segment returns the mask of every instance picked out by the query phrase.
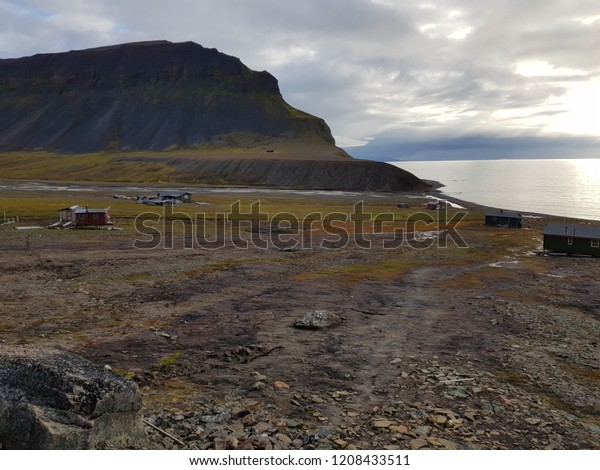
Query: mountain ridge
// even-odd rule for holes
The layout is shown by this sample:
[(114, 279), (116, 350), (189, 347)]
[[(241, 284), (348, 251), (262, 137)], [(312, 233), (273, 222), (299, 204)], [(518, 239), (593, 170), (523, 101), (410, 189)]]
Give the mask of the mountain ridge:
[(258, 72), (249, 69), (239, 59), (191, 42), (173, 43), (166, 41), (150, 41), (59, 53), (39, 54), (26, 58), (0, 60), (0, 151), (41, 149), (67, 153), (82, 153), (106, 150), (167, 150), (192, 148), (223, 135), (239, 132), (248, 132), (269, 137), (285, 136), (291, 139), (309, 139), (334, 145), (330, 129), (322, 119), (295, 109), (284, 101), (276, 79), (266, 71)]
[[(283, 99), (277, 79), (267, 71), (252, 71), (239, 59), (189, 41), (177, 43), (161, 40), (130, 43), (59, 53), (45, 53), (22, 58), (0, 59), (0, 152), (49, 152), (55, 155), (77, 155), (103, 153), (118, 155), (124, 152), (156, 151), (153, 161), (171, 168), (179, 181), (216, 182), (223, 184), (247, 184), (338, 189), (413, 190), (426, 188), (425, 184), (413, 175), (391, 166), (370, 162), (348, 165), (323, 162), (354, 161), (344, 150), (336, 146), (331, 130), (324, 120), (293, 107)], [(102, 181), (106, 173), (115, 174), (126, 156), (105, 160), (107, 173), (86, 172)], [(195, 152), (198, 160), (211, 160), (189, 165), (189, 155), (181, 159), (178, 152)], [(182, 175), (180, 168), (187, 168), (188, 173)], [(49, 168), (57, 166), (47, 162)]]

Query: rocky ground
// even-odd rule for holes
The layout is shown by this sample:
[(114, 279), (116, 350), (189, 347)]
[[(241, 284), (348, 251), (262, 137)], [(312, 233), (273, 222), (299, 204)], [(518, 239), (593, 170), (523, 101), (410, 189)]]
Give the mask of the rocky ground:
[[(132, 248), (132, 231), (19, 231), (2, 226), (0, 337), (2, 343), (59, 345), (135, 380), (142, 391), (147, 429), (155, 448), (280, 449), (591, 449), (600, 447), (600, 326), (600, 259), (544, 257), (531, 252), (540, 245), (540, 230), (546, 219), (531, 219), (531, 230), (513, 231), (469, 223), (460, 232), (469, 248), (431, 246), (363, 249), (351, 244), (339, 249), (239, 249), (230, 245), (220, 250), (153, 249), (145, 251)], [(332, 324), (324, 328), (297, 324), (301, 317), (314, 312)]]

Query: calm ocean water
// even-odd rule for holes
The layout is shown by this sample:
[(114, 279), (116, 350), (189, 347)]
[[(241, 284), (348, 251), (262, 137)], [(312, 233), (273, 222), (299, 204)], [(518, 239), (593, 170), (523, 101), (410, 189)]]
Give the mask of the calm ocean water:
[(483, 205), (526, 212), (534, 212), (566, 217), (600, 220), (600, 159), (562, 159), (558, 160), (501, 160), (390, 162), (422, 178), (438, 181), (445, 185), (441, 190), (447, 195)]

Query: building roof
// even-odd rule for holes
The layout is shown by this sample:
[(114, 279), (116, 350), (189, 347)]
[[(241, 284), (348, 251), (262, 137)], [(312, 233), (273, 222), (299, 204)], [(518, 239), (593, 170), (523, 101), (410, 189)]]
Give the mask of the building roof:
[(600, 239), (600, 226), (594, 225), (573, 224), (555, 223), (548, 223), (544, 229), (543, 234), (546, 235), (559, 236), (573, 238)]
[(76, 214), (85, 213), (104, 213), (108, 212), (109, 209), (108, 208), (102, 209), (90, 209), (82, 208), (78, 208), (74, 211)]
[(513, 218), (518, 219), (522, 219), (522, 215), (519, 213), (514, 211), (499, 209), (492, 209), (486, 213), (486, 216), (495, 217)]
[(76, 205), (66, 208), (60, 209), (60, 211), (62, 211), (69, 210), (76, 214), (83, 213), (105, 213), (109, 211), (109, 208), (101, 209), (95, 209), (83, 208)]

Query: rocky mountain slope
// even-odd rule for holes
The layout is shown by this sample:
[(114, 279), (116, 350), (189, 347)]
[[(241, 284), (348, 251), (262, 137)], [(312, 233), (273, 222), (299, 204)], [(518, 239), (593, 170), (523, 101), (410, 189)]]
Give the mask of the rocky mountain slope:
[[(256, 184), (278, 186), (341, 189), (402, 190), (423, 189), (427, 186), (411, 174), (389, 165), (366, 161), (358, 164), (336, 145), (330, 130), (324, 120), (294, 108), (286, 103), (280, 92), (277, 80), (270, 73), (250, 70), (239, 59), (191, 42), (150, 41), (60, 53), (42, 54), (24, 58), (0, 60), (0, 152), (34, 152), (42, 150), (60, 154), (121, 153), (135, 151), (152, 151), (154, 160), (165, 162), (177, 172), (177, 181), (231, 184)], [(106, 167), (90, 177), (103, 182), (114, 169)], [(185, 159), (174, 159), (181, 150), (187, 152)], [(190, 165), (190, 151), (194, 151), (196, 163)], [(124, 161), (121, 156), (112, 163)], [(54, 179), (49, 173), (44, 179)]]
[(276, 79), (268, 73), (251, 71), (238, 59), (191, 42), (179, 43), (159, 41), (129, 44), (55, 54), (41, 54), (30, 57), (0, 61), (0, 150), (45, 149), (75, 153), (95, 152), (101, 150), (167, 149), (192, 147), (223, 134), (245, 132), (268, 136), (286, 135), (291, 138), (306, 138), (317, 142), (334, 143), (330, 130), (323, 120), (292, 108), (282, 99)]

